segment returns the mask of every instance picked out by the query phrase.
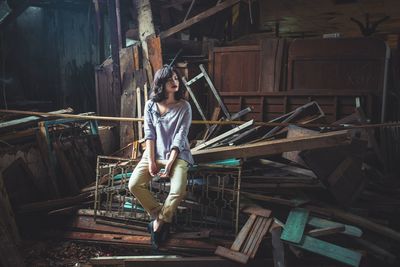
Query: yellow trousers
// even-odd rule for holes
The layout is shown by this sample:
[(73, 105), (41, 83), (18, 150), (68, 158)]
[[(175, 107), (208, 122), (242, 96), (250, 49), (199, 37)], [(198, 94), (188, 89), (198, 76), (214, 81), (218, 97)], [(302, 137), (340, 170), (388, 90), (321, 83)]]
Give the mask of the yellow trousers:
[[(156, 218), (160, 219), (166, 222), (172, 222), (173, 215), (182, 199), (186, 196), (186, 191), (188, 167), (188, 163), (185, 161), (180, 159), (176, 159), (171, 169), (170, 176), (170, 192), (163, 205), (160, 204), (149, 190), (149, 182), (151, 181), (152, 177), (149, 172), (148, 167), (148, 160), (144, 157), (135, 168), (130, 178), (128, 187), (130, 191), (137, 199), (143, 207), (150, 215), (153, 219)], [(156, 160), (157, 166), (161, 169), (168, 162), (165, 160)]]

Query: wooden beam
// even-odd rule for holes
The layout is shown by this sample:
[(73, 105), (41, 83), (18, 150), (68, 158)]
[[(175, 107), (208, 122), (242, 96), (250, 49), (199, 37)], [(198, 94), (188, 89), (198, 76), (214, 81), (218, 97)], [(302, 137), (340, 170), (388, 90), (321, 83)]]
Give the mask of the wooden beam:
[(251, 157), (273, 155), (296, 150), (306, 150), (344, 145), (350, 144), (350, 140), (348, 131), (338, 131), (334, 132), (325, 133), (315, 136), (307, 136), (260, 142), (234, 147), (226, 147), (202, 150), (193, 152), (193, 156), (196, 163), (209, 162), (231, 158), (247, 158)]
[(160, 38), (163, 39), (170, 36), (191, 26), (207, 18), (236, 4), (240, 2), (242, 0), (227, 0), (197, 15), (191, 18), (186, 20), (186, 21), (175, 26), (165, 31), (160, 33)]
[(230, 137), (236, 133), (248, 128), (254, 124), (254, 120), (251, 120), (247, 122), (246, 123), (236, 127), (216, 137), (197, 146), (190, 150), (193, 152), (198, 151), (210, 146), (223, 140), (226, 138)]
[(120, 49), (120, 38), (118, 35), (118, 18), (116, 12), (117, 9), (115, 0), (108, 0), (109, 27), (111, 34), (111, 54), (113, 62), (113, 81), (112, 83), (114, 87), (110, 89), (120, 93), (122, 89), (121, 85), (120, 64), (120, 57), (119, 53)]

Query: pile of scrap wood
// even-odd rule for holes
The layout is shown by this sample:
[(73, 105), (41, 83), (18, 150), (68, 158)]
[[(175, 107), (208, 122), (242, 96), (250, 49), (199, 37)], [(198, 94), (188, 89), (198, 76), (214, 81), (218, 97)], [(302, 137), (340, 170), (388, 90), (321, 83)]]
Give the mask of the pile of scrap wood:
[[(18, 229), (30, 229), (35, 223), (30, 216), (42, 216), (43, 212), (54, 212), (60, 209), (70, 208), (77, 205), (75, 208), (93, 206), (93, 192), (83, 190), (95, 182), (95, 169), (97, 155), (102, 154), (96, 122), (76, 119), (56, 119), (43, 116), (37, 116), (3, 115), (0, 124), (0, 186), (3, 205), (8, 214), (1, 217), (1, 230), (11, 233), (18, 233)], [(13, 238), (7, 238), (3, 235), (4, 240), (11, 240), (14, 245), (18, 245), (20, 239), (17, 234), (14, 234)], [(63, 109), (51, 113), (61, 114), (66, 113), (71, 113), (73, 109)], [(14, 229), (15, 231), (5, 230), (8, 228)], [(12, 256), (9, 261), (14, 261)], [(38, 220), (38, 224), (43, 223)], [(12, 266), (8, 264), (3, 266)]]
[[(317, 102), (312, 102), (274, 120), (283, 124), (256, 125), (253, 120), (236, 127), (219, 126), (207, 128), (204, 138), (192, 150), (197, 165), (190, 170), (186, 198), (178, 208), (171, 237), (161, 248), (159, 252), (170, 255), (165, 257), (123, 255), (90, 259), (92, 265), (136, 266), (153, 263), (159, 265), (196, 265), (207, 264), (211, 266), (236, 264), (288, 266), (294, 264), (301, 266), (320, 266), (321, 262), (331, 264), (332, 260), (352, 266), (358, 266), (364, 263), (372, 265), (378, 263), (393, 267), (399, 262), (396, 253), (400, 247), (400, 235), (396, 214), (400, 201), (395, 187), (389, 189), (379, 175), (385, 164), (374, 134), (369, 128), (344, 129), (343, 124), (363, 124), (366, 120), (361, 109), (355, 109), (355, 113), (329, 126), (318, 126), (324, 115)], [(78, 147), (84, 154), (83, 143), (77, 143), (83, 136), (90, 151), (95, 126), (62, 120), (43, 121), (38, 124), (36, 137), (32, 139), (39, 149), (44, 160), (44, 165), (49, 173), (53, 155), (60, 167), (54, 170), (62, 170), (70, 195), (64, 193), (50, 201), (38, 201), (41, 197), (15, 184), (6, 202), (18, 203), (13, 211), (19, 215), (46, 212), (49, 218), (61, 223), (40, 233), (47, 237), (90, 243), (94, 242), (116, 246), (140, 248), (151, 254), (150, 237), (146, 230), (146, 225), (150, 218), (127, 188), (128, 180), (137, 160), (99, 156), (96, 163), (91, 163), (91, 172), (82, 173), (86, 178), (72, 187), (73, 178), (77, 179), (78, 162), (70, 165)], [(20, 160), (16, 161), (2, 174), (10, 178), (14, 174), (22, 179), (30, 176), (28, 167)], [(167, 195), (170, 185), (168, 181), (154, 180), (150, 186), (158, 200), (163, 201)], [(33, 187), (35, 182), (19, 181)], [(45, 142), (42, 134), (47, 130), (48, 137)], [(223, 120), (234, 117), (228, 112)], [(91, 183), (96, 176), (96, 185)]]

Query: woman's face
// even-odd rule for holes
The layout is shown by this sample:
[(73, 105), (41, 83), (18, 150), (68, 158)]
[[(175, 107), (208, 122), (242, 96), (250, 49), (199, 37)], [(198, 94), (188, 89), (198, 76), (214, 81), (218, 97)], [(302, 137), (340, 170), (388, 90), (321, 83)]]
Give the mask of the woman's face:
[(165, 89), (167, 94), (174, 93), (178, 91), (179, 89), (179, 82), (177, 74), (174, 71), (172, 77), (168, 79), (165, 85)]

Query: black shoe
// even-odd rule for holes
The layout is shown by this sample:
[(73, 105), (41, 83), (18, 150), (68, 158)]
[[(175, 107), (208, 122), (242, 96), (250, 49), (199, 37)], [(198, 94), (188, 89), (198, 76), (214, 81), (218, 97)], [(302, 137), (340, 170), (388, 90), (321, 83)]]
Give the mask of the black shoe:
[(147, 227), (149, 232), (151, 236), (151, 246), (153, 250), (158, 250), (159, 246), (160, 232), (154, 232), (154, 228), (153, 226), (154, 220), (150, 222)]

